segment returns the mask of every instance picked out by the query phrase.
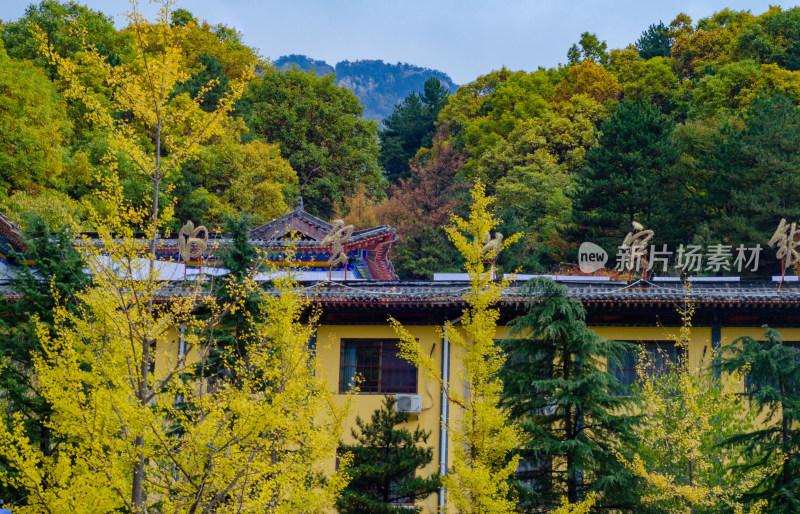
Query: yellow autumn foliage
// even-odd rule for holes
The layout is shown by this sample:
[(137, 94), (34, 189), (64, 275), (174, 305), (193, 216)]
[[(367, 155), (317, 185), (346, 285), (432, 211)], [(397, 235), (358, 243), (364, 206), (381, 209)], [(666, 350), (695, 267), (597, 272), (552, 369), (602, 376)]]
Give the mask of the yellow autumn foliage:
[[(52, 445), (43, 447), (29, 438), (19, 416), (0, 422), (0, 480), (27, 493), (27, 504), (13, 509), (21, 513), (58, 512), (326, 512), (348, 480), (344, 473), (324, 474), (324, 466), (334, 459), (349, 403), (336, 407), (317, 357), (309, 347), (314, 322), (300, 323), (309, 305), (291, 276), (273, 270), (273, 290), (264, 292), (251, 277), (228, 285), (227, 302), (216, 302), (201, 280), (173, 284), (156, 258), (159, 231), (171, 214), (172, 202), (161, 184), (198, 151), (198, 145), (224, 130), (223, 121), (253, 70), (250, 66), (213, 113), (204, 112), (189, 95), (171, 95), (173, 86), (188, 76), (182, 54), (183, 29), (169, 24), (172, 1), (163, 0), (157, 24), (144, 21), (133, 3), (129, 30), (137, 44), (134, 60), (111, 67), (91, 45), (79, 63), (48, 52), (68, 85), (66, 94), (86, 104), (90, 121), (108, 134), (112, 149), (96, 182), (96, 201), (83, 204), (98, 237), (81, 236), (76, 242), (93, 280), (91, 285), (73, 299), (80, 307), (72, 310), (59, 306), (54, 310), (55, 328), (37, 324), (42, 353), (34, 357), (33, 380), (53, 412), (41, 422), (50, 429)], [(225, 375), (215, 371), (209, 359), (217, 345), (215, 329), (224, 315), (243, 308), (244, 297), (256, 298), (259, 310), (250, 317), (250, 329), (239, 336), (248, 356), (233, 363)], [(118, 170), (122, 159), (132, 163), (151, 185), (151, 203), (137, 206), (125, 198)], [(102, 76), (115, 92), (113, 106), (81, 82), (88, 68)], [(147, 239), (136, 237), (144, 229)]]
[[(448, 400), (456, 408), (449, 424), (452, 443), (452, 467), (443, 478), (449, 501), (459, 513), (514, 512), (517, 506), (509, 497), (509, 479), (517, 469), (519, 456), (508, 458), (520, 442), (520, 429), (497, 404), (503, 389), (498, 374), (505, 361), (505, 356), (495, 341), (499, 311), (495, 306), (500, 299), (501, 293), (508, 285), (508, 280), (495, 281), (485, 262), (493, 259), (485, 253), (486, 242), (497, 223), (490, 210), (493, 199), (486, 196), (483, 185), (478, 183), (473, 190), (470, 217), (466, 220), (453, 216), (452, 225), (446, 228), (449, 237), (464, 258), (469, 281), (464, 297), (467, 304), (458, 327), (449, 321), (445, 324), (443, 336), (448, 338), (457, 351), (453, 360), (463, 362), (464, 371), (447, 381), (440, 375), (432, 356), (425, 353), (415, 338), (397, 320), (391, 320), (401, 342), (401, 355), (418, 366), (427, 377), (439, 382), (446, 392)], [(514, 235), (503, 240), (498, 251), (506, 248), (522, 236)], [(463, 394), (453, 385), (464, 383), (466, 388)]]
[(588, 514), (599, 499), (599, 494), (595, 492), (592, 492), (587, 495), (585, 499), (575, 504), (570, 504), (565, 496), (562, 498), (562, 502), (560, 506), (550, 511), (550, 514)]
[(741, 494), (751, 489), (770, 472), (770, 468), (745, 471), (737, 470), (737, 465), (744, 464), (741, 447), (720, 445), (730, 436), (752, 430), (756, 418), (739, 393), (746, 369), (732, 375), (715, 373), (713, 365), (719, 350), (712, 350), (695, 368), (690, 365), (689, 353), (694, 306), (687, 286), (685, 301), (677, 308), (683, 322), (677, 333), (668, 335), (676, 347), (678, 360), (667, 365), (666, 372), (653, 365), (656, 360), (668, 361), (668, 356), (641, 353), (637, 365), (643, 420), (637, 429), (640, 442), (637, 449), (629, 459), (618, 452), (617, 457), (633, 474), (643, 479), (646, 485), (641, 499), (644, 504), (659, 508), (664, 512), (688, 513), (700, 508), (724, 508), (740, 512), (759, 513), (763, 504), (745, 505), (738, 502)]

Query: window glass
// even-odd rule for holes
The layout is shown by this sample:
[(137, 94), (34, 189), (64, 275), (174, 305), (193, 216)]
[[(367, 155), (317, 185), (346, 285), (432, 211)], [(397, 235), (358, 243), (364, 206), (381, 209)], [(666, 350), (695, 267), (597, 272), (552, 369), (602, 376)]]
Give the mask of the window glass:
[(359, 392), (384, 394), (389, 393), (400, 393), (415, 394), (417, 390), (417, 368), (413, 365), (398, 355), (398, 340), (358, 339), (343, 339), (341, 348), (339, 391), (343, 393), (349, 391), (357, 383), (357, 377), (360, 377)]
[[(683, 349), (677, 346), (673, 341), (648, 341), (637, 343), (649, 355), (649, 364), (646, 369), (647, 376), (659, 376), (670, 371), (684, 355)], [(638, 378), (637, 366), (638, 362), (638, 350), (632, 350), (624, 354), (617, 363), (609, 368), (610, 373), (615, 376), (620, 384), (626, 386), (632, 386), (637, 382)]]

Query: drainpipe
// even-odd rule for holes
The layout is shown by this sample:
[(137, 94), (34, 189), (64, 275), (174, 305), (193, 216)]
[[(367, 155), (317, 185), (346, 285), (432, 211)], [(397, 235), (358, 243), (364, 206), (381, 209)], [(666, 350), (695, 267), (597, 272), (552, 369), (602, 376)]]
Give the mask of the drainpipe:
[(185, 331), (186, 326), (184, 322), (179, 325), (179, 341), (178, 356), (179, 360), (185, 356), (186, 350)]
[(711, 337), (712, 349), (714, 352), (714, 357), (712, 361), (712, 368), (716, 379), (719, 380), (721, 376), (721, 358), (719, 353), (721, 346), (721, 322), (715, 314), (714, 316), (711, 329)]
[[(447, 475), (448, 457), (448, 442), (449, 404), (446, 387), (443, 384), (440, 401), (440, 417), (439, 452), (439, 473), (443, 476)], [(443, 335), (441, 357), (441, 377), (444, 383), (449, 385), (450, 365), (450, 343), (445, 331), (443, 329)], [(438, 512), (444, 512), (446, 501), (446, 489), (441, 487), (438, 494)]]

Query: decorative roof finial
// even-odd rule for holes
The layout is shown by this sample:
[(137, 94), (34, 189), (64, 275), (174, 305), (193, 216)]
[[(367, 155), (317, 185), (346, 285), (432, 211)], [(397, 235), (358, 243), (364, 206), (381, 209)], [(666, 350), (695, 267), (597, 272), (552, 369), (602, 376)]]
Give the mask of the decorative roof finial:
[(304, 203), (303, 198), (304, 197), (300, 196), (298, 198), (298, 204), (296, 208), (297, 211), (303, 211), (304, 209)]

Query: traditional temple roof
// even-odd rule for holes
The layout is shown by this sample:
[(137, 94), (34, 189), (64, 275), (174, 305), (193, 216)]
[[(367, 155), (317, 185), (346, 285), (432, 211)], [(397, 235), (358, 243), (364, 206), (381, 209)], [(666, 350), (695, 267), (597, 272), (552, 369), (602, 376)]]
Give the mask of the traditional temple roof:
[[(800, 306), (800, 284), (796, 281), (780, 284), (774, 281), (761, 280), (744, 282), (716, 282), (710, 281), (694, 284), (689, 292), (679, 283), (661, 285), (643, 280), (627, 281), (584, 282), (573, 280), (560, 282), (567, 287), (569, 297), (576, 298), (586, 305), (597, 304), (664, 304), (675, 305), (688, 297), (695, 305), (713, 304), (719, 306), (787, 305)], [(464, 281), (355, 281), (345, 282), (318, 281), (303, 284), (303, 290), (316, 304), (342, 307), (353, 306), (383, 308), (398, 308), (415, 306), (427, 309), (448, 306), (465, 306), (464, 295), (470, 286)], [(503, 292), (501, 303), (506, 305), (527, 303), (532, 297), (519, 292), (523, 282), (516, 282)], [(164, 298), (184, 292), (187, 284), (182, 281), (171, 281), (162, 290)], [(9, 283), (0, 281), (0, 291), (7, 296), (13, 296)]]
[[(258, 242), (265, 246), (273, 246), (285, 244), (291, 241), (300, 246), (311, 246), (323, 240), (330, 231), (333, 225), (305, 211), (301, 201), (294, 210), (276, 219), (257, 227), (250, 231), (250, 241)], [(394, 234), (395, 230), (387, 224), (370, 228), (354, 231), (347, 243), (351, 244), (387, 234)], [(289, 237), (293, 232), (295, 236), (294, 240)]]
[(15, 250), (22, 251), (24, 248), (21, 238), (21, 231), (17, 225), (13, 223), (10, 219), (1, 213), (0, 214), (0, 239), (7, 241)]
[[(297, 258), (306, 274), (317, 279), (323, 277), (337, 279), (398, 280), (397, 276), (388, 255), (395, 238), (395, 230), (387, 224), (353, 232), (342, 246), (349, 259), (346, 268), (341, 265), (330, 270), (327, 262), (330, 256), (331, 246), (320, 244), (334, 226), (304, 211), (302, 199), (296, 209), (276, 219), (254, 229), (249, 234), (250, 240), (256, 246), (280, 253), (291, 245)], [(187, 274), (194, 276), (199, 266), (213, 266), (218, 252), (224, 252), (232, 241), (224, 235), (209, 234), (209, 249), (204, 253), (202, 261), (194, 259), (187, 264), (195, 270)], [(156, 251), (157, 260), (184, 265), (178, 250), (178, 239), (176, 235), (158, 238)], [(0, 241), (5, 240), (17, 250), (24, 250), (19, 228), (0, 213)], [(89, 233), (90, 241), (99, 246), (104, 243), (93, 235)], [(184, 270), (166, 277), (187, 275)]]
[[(468, 289), (468, 283), (461, 281), (321, 281), (315, 282), (302, 282), (302, 291), (312, 302), (322, 308), (322, 324), (385, 324), (390, 315), (410, 324), (439, 324), (446, 320), (458, 320), (467, 304), (463, 296)], [(800, 319), (800, 284), (793, 282), (780, 284), (770, 280), (731, 283), (726, 281), (697, 283), (692, 286), (688, 299), (696, 306), (695, 325), (707, 325), (797, 327)], [(641, 280), (631, 281), (582, 282), (571, 279), (563, 282), (568, 291), (568, 296), (580, 300), (587, 312), (587, 323), (594, 325), (652, 326), (681, 324), (677, 309), (687, 298), (687, 292), (679, 282), (663, 285)], [(537, 298), (520, 292), (522, 282), (516, 282), (504, 291), (498, 307), (504, 320), (508, 320), (521, 313), (530, 302), (538, 302)], [(172, 298), (190, 293), (194, 287), (191, 282), (176, 280), (164, 284), (160, 291), (160, 301), (168, 302)], [(13, 298), (17, 296), (8, 281), (0, 278), (0, 295)]]
[(301, 199), (296, 209), (276, 219), (262, 225), (250, 231), (250, 236), (251, 240), (269, 241), (278, 241), (293, 232), (301, 235), (300, 240), (321, 241), (325, 237), (332, 228), (332, 225), (306, 212)]
[[(286, 248), (291, 244), (298, 252), (327, 252), (328, 248), (320, 244), (332, 229), (333, 225), (305, 211), (301, 198), (297, 207), (292, 211), (274, 220), (260, 226), (250, 231), (250, 238), (254, 245), (274, 249)], [(395, 239), (395, 229), (387, 225), (383, 225), (370, 228), (354, 231), (344, 245), (345, 250), (348, 254), (355, 250), (363, 251), (362, 259), (369, 273), (369, 278), (377, 280), (398, 280), (397, 276), (388, 255), (391, 245)]]
[[(754, 281), (750, 282), (708, 281), (693, 283), (689, 292), (679, 283), (659, 284), (643, 280), (629, 281), (593, 281), (589, 278), (584, 282), (577, 280), (559, 281), (567, 287), (568, 295), (586, 304), (675, 304), (689, 297), (696, 305), (709, 304), (734, 306), (762, 304), (800, 305), (800, 287), (797, 282), (780, 283), (772, 281)], [(433, 308), (438, 306), (465, 305), (463, 297), (468, 288), (468, 282), (429, 281), (407, 282), (394, 282), (352, 283), (320, 283), (313, 293), (314, 301), (322, 305), (357, 306), (415, 306)], [(503, 294), (502, 304), (512, 304), (526, 301), (527, 297), (520, 292), (521, 282), (515, 282)]]

